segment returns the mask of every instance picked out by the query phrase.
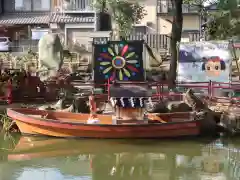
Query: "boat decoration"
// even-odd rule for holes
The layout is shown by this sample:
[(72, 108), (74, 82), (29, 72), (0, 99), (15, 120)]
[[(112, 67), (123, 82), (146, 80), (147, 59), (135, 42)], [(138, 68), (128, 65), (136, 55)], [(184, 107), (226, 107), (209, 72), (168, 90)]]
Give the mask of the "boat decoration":
[(128, 84), (129, 85), (124, 84), (120, 85), (112, 84), (114, 85), (111, 85), (109, 90), (110, 100), (112, 106), (116, 106), (125, 108), (129, 107), (134, 108), (144, 108), (145, 101), (149, 99), (150, 96), (151, 98), (151, 92), (147, 86), (143, 86)]
[(115, 98), (111, 97), (110, 100), (112, 105), (115, 106), (127, 107), (131, 107), (135, 108), (139, 107), (143, 108), (144, 106), (144, 99), (145, 99), (144, 97), (136, 98), (133, 97), (129, 98), (125, 98), (123, 97), (119, 98)]
[(137, 85), (127, 84), (121, 83), (121, 84), (115, 81), (112, 85), (110, 85), (109, 91), (110, 101), (112, 105), (114, 108), (114, 117), (115, 115), (117, 121), (119, 120), (126, 120), (128, 124), (130, 121), (127, 120), (143, 120), (144, 118), (144, 114), (145, 102), (150, 96), (151, 98), (151, 90), (145, 85)]
[(143, 47), (143, 41), (110, 41), (105, 44), (98, 44), (94, 45), (94, 79), (95, 83), (106, 82), (109, 78), (110, 80), (127, 81), (144, 81), (143, 58), (142, 59)]

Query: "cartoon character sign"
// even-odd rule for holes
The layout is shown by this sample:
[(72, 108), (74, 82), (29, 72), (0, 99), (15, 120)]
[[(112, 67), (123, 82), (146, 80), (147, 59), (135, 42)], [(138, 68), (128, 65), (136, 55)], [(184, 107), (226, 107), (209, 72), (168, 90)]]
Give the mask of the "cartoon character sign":
[(224, 61), (217, 56), (213, 56), (209, 58), (208, 59), (204, 57), (203, 59), (204, 63), (202, 65), (202, 71), (205, 71), (208, 76), (213, 77), (217, 77), (221, 74), (220, 73), (226, 70), (226, 65)]

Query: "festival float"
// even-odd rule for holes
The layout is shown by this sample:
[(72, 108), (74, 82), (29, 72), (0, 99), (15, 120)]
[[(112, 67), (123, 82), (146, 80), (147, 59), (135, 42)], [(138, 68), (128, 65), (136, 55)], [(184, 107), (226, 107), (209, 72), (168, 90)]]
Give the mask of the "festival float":
[[(195, 112), (154, 113), (146, 113), (146, 103), (152, 103), (153, 96), (150, 87), (145, 80), (145, 65), (143, 59), (143, 41), (110, 41), (105, 44), (94, 44), (94, 66), (93, 70), (94, 74), (93, 79), (95, 85), (101, 85), (108, 94), (108, 99), (106, 103), (111, 109), (111, 113), (105, 114), (97, 114), (97, 102), (93, 99), (101, 99), (93, 87), (89, 102), (91, 113), (72, 113), (64, 111), (56, 111), (32, 109), (20, 108), (11, 108), (7, 109), (7, 113), (16, 123), (22, 134), (41, 135), (60, 137), (91, 138), (163, 138), (170, 137), (193, 136), (200, 135), (205, 127), (208, 127), (208, 130), (214, 127), (205, 121), (208, 113), (210, 112), (200, 100), (194, 95), (195, 99), (190, 95), (194, 94), (190, 91), (186, 101), (190, 106), (195, 108)], [(101, 101), (106, 101), (103, 97)]]

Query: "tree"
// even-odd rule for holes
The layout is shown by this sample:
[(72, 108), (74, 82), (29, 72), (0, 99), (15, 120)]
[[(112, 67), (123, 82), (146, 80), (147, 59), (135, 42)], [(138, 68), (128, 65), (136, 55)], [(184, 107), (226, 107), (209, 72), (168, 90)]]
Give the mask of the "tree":
[(181, 41), (182, 27), (183, 23), (182, 8), (183, 0), (171, 0), (172, 5), (173, 9), (173, 13), (172, 30), (170, 43), (171, 57), (170, 63), (169, 78), (168, 76), (169, 83), (169, 87), (170, 89), (174, 88), (176, 84), (175, 85), (176, 78), (177, 72), (176, 74), (177, 68), (177, 62), (178, 56), (177, 43)]
[(116, 23), (117, 27), (119, 31), (119, 35), (123, 37), (127, 37), (130, 33), (134, 24), (140, 23), (140, 22), (144, 17), (146, 14), (144, 7), (140, 5), (137, 1), (135, 2), (130, 2), (126, 0), (100, 0), (96, 1), (95, 7), (101, 11), (99, 12), (108, 11), (112, 16), (112, 23)]
[[(202, 25), (205, 27), (205, 34), (209, 37), (207, 38), (212, 40), (217, 39), (228, 39), (236, 36), (240, 37), (240, 17), (239, 0), (184, 0), (184, 3), (188, 4), (191, 6), (197, 6), (199, 10), (200, 15), (204, 17), (207, 17), (207, 22)], [(217, 10), (215, 11), (211, 11), (207, 5), (206, 7), (206, 3), (208, 5), (217, 4)]]
[(230, 0), (232, 1), (224, 0), (219, 0), (218, 7), (218, 11), (207, 14), (212, 18), (206, 23), (206, 31), (209, 37), (209, 39), (222, 39), (220, 40), (229, 39), (235, 37), (236, 37), (240, 38), (240, 11), (239, 4), (238, 0)]

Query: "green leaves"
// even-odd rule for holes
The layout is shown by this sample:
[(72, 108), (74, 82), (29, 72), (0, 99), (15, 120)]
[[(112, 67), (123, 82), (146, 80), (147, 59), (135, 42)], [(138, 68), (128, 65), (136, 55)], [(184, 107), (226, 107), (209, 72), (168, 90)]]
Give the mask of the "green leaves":
[(185, 4), (188, 4), (194, 6), (201, 6), (214, 4), (218, 2), (220, 0), (183, 0), (184, 5)]
[(132, 29), (132, 25), (135, 24), (140, 23), (140, 22), (144, 17), (146, 15), (146, 11), (145, 11), (143, 6), (142, 6), (137, 2), (129, 2), (126, 0), (98, 0), (96, 5), (95, 6), (96, 8), (101, 9), (102, 5), (106, 3), (107, 9), (108, 7), (113, 15), (114, 22), (115, 21), (116, 22), (119, 28), (120, 35), (124, 37), (128, 36), (130, 33)]
[[(206, 33), (210, 39), (228, 39), (236, 36), (240, 37), (240, 10), (238, 7), (239, 1), (237, 0), (184, 0), (184, 3), (193, 6), (197, 6), (203, 10), (200, 12), (204, 12), (204, 16), (208, 19), (208, 21), (206, 29)], [(206, 6), (202, 6), (207, 4), (210, 5), (218, 2), (217, 7), (218, 10), (213, 12), (208, 11), (208, 7), (207, 9)]]
[(208, 25), (207, 31), (209, 34), (211, 39), (229, 39), (233, 37), (240, 37), (240, 29), (239, 31), (240, 25), (240, 12), (237, 6), (237, 0), (225, 1), (227, 0), (220, 0), (218, 6), (219, 10), (216, 12), (211, 14), (212, 20)]

